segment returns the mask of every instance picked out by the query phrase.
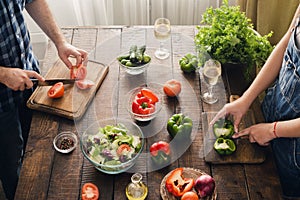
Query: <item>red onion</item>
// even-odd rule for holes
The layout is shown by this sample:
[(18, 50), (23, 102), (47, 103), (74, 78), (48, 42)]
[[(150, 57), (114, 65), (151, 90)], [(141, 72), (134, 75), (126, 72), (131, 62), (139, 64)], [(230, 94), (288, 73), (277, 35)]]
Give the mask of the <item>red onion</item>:
[(215, 186), (215, 182), (214, 180), (211, 176), (207, 174), (203, 174), (196, 179), (194, 187), (198, 194), (201, 198), (212, 195), (214, 191)]

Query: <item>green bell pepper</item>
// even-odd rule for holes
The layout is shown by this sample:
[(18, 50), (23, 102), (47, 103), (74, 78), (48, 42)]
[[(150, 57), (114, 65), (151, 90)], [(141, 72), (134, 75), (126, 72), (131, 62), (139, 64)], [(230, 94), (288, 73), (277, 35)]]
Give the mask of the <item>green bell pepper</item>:
[(167, 130), (171, 137), (175, 137), (176, 135), (180, 137), (190, 137), (192, 130), (193, 124), (192, 119), (185, 115), (181, 113), (177, 114), (175, 114), (168, 119), (167, 126)]
[(229, 139), (226, 139), (221, 137), (217, 139), (214, 144), (214, 148), (217, 152), (218, 154), (223, 155), (229, 155), (236, 151), (236, 146), (233, 140)]
[(234, 133), (234, 126), (232, 122), (228, 119), (220, 118), (219, 120), (214, 123), (213, 127), (213, 131), (214, 133), (217, 138), (221, 137), (226, 138), (231, 138)]
[(198, 67), (198, 61), (196, 56), (192, 54), (189, 53), (187, 54), (179, 60), (179, 64), (182, 71), (185, 72), (190, 73), (195, 71)]

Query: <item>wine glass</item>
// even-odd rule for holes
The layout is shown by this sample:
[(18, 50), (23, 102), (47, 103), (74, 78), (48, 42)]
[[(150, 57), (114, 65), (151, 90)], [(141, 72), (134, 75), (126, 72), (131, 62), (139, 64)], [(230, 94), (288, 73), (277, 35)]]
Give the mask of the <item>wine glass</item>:
[(165, 18), (157, 18), (154, 25), (154, 34), (157, 40), (158, 39), (160, 41), (160, 45), (158, 49), (155, 52), (155, 54), (156, 58), (160, 59), (164, 59), (168, 58), (170, 54), (168, 50), (163, 47), (164, 43), (164, 41), (168, 39), (170, 37), (171, 31), (171, 27), (169, 19)]
[(218, 98), (214, 95), (213, 90), (213, 86), (217, 84), (218, 80), (218, 78), (221, 74), (221, 65), (219, 61), (213, 59), (209, 59), (209, 60), (205, 62), (203, 69), (203, 75), (204, 79), (209, 85), (209, 90), (202, 95), (202, 99), (205, 103), (212, 104), (216, 103), (218, 100)]

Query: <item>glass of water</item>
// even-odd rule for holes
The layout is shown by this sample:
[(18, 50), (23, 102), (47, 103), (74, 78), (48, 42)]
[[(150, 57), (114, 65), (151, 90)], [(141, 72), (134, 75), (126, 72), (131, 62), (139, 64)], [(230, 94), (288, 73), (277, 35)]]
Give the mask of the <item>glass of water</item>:
[(205, 62), (202, 73), (205, 81), (209, 86), (209, 90), (202, 95), (202, 99), (205, 103), (212, 104), (216, 103), (218, 100), (218, 98), (214, 95), (213, 90), (213, 86), (217, 84), (219, 76), (221, 75), (221, 64), (219, 61), (211, 59), (209, 59), (209, 60)]
[(170, 37), (171, 31), (171, 27), (169, 19), (165, 18), (157, 18), (154, 25), (154, 34), (156, 39), (160, 41), (160, 45), (158, 49), (155, 52), (155, 54), (156, 58), (160, 59), (164, 59), (168, 58), (170, 54), (168, 50), (164, 48), (164, 42)]

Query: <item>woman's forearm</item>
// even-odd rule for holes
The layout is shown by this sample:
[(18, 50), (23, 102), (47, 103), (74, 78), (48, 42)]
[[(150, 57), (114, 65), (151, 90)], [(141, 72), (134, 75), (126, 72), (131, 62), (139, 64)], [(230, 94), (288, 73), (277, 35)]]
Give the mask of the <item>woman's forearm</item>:
[[(273, 130), (275, 133), (277, 137), (300, 137), (300, 118), (298, 118), (294, 119), (285, 121), (274, 122), (273, 125)], [(276, 122), (276, 126), (275, 124)]]
[(278, 75), (281, 67), (284, 54), (291, 36), (292, 30), (295, 25), (297, 17), (300, 15), (300, 3), (292, 21), (289, 28), (286, 33), (277, 45), (269, 57), (259, 73), (251, 85), (243, 95), (242, 97), (246, 103), (250, 106), (251, 104), (258, 95), (269, 87), (274, 81)]

